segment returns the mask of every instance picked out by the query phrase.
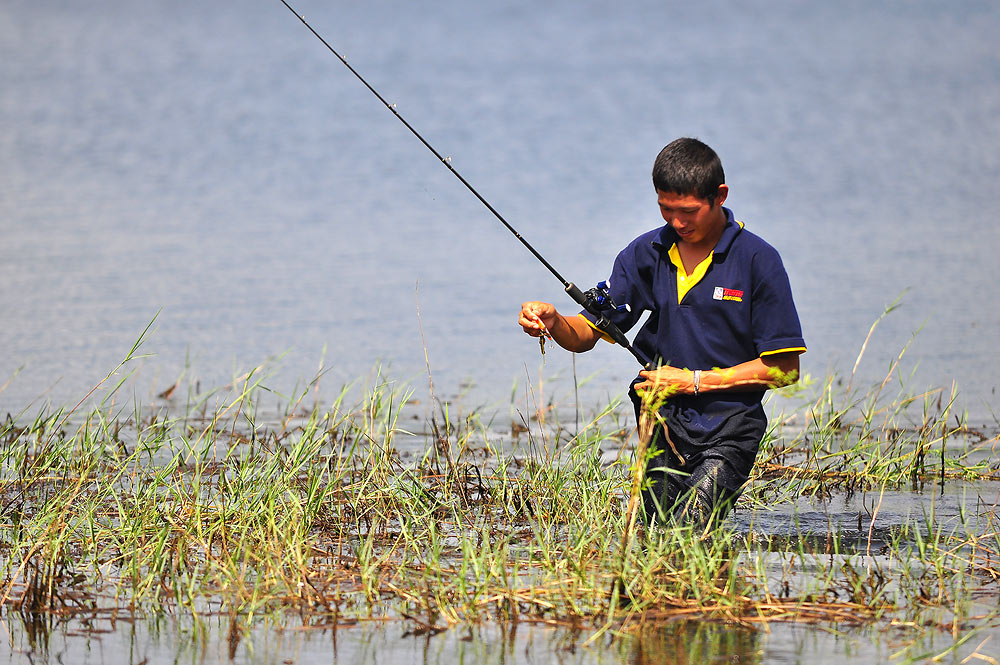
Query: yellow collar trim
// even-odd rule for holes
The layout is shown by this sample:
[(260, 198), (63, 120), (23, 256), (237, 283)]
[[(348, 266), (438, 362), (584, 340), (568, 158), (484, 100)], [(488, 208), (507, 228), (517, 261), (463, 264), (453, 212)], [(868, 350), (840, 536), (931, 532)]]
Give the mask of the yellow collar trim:
[(677, 269), (677, 302), (681, 303), (688, 291), (701, 281), (704, 277), (712, 261), (714, 254), (714, 250), (702, 261), (696, 266), (693, 272), (689, 276), (686, 270), (681, 259), (676, 242), (668, 251), (668, 256), (671, 262)]

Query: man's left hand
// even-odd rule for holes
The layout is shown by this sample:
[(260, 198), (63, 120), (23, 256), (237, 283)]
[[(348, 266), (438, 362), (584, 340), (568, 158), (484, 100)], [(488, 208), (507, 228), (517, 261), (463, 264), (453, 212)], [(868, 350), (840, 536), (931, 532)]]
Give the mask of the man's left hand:
[(669, 366), (663, 366), (655, 370), (643, 370), (638, 373), (645, 380), (634, 385), (638, 392), (653, 390), (658, 393), (664, 393), (668, 396), (678, 394), (688, 394), (693, 393), (693, 371)]

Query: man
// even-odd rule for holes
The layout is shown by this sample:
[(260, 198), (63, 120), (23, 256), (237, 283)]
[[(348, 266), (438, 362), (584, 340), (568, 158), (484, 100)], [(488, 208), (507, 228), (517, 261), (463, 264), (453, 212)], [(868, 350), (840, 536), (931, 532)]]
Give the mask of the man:
[[(644, 396), (651, 402), (659, 396), (659, 423), (650, 443), (651, 457), (647, 465), (643, 504), (647, 519), (709, 527), (726, 515), (749, 476), (768, 422), (761, 403), (765, 390), (797, 381), (800, 354), (806, 350), (787, 275), (777, 251), (747, 229), (723, 205), (729, 192), (717, 153), (699, 140), (681, 137), (661, 150), (653, 167), (653, 183), (665, 225), (639, 236), (617, 256), (609, 283), (609, 294), (616, 304), (630, 307), (607, 315), (623, 332), (632, 328), (646, 311), (650, 314), (632, 343), (639, 353), (655, 361), (659, 368), (640, 372), (629, 391), (638, 417)], [(547, 302), (524, 302), (518, 321), (526, 333), (535, 337), (547, 333), (561, 346), (576, 353), (590, 350), (605, 333), (596, 328), (591, 313), (565, 317)]]

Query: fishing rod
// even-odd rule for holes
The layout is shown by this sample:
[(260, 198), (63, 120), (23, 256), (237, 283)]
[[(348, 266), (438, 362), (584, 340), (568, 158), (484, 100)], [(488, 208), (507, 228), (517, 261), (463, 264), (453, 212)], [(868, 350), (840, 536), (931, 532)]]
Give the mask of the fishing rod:
[(335, 49), (285, 0), (280, 0), (324, 46), (345, 65), (350, 72), (457, 178), (523, 245), (529, 252), (562, 283), (567, 294), (582, 307), (596, 318), (595, 326), (628, 351), (644, 366), (650, 367), (651, 363), (635, 349), (624, 334), (607, 316), (609, 312), (627, 309), (627, 305), (617, 306), (608, 294), (606, 282), (602, 282), (592, 289), (583, 291), (573, 283), (568, 281), (509, 223), (453, 166), (449, 157), (442, 156), (398, 111), (395, 104), (390, 103)]

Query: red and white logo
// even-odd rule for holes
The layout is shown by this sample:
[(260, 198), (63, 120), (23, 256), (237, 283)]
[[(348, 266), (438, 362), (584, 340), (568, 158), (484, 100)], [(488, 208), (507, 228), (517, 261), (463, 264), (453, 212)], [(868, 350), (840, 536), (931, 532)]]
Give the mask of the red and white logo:
[(725, 288), (723, 287), (715, 287), (713, 295), (713, 299), (718, 300), (727, 300), (731, 301), (742, 302), (744, 293), (742, 290)]

